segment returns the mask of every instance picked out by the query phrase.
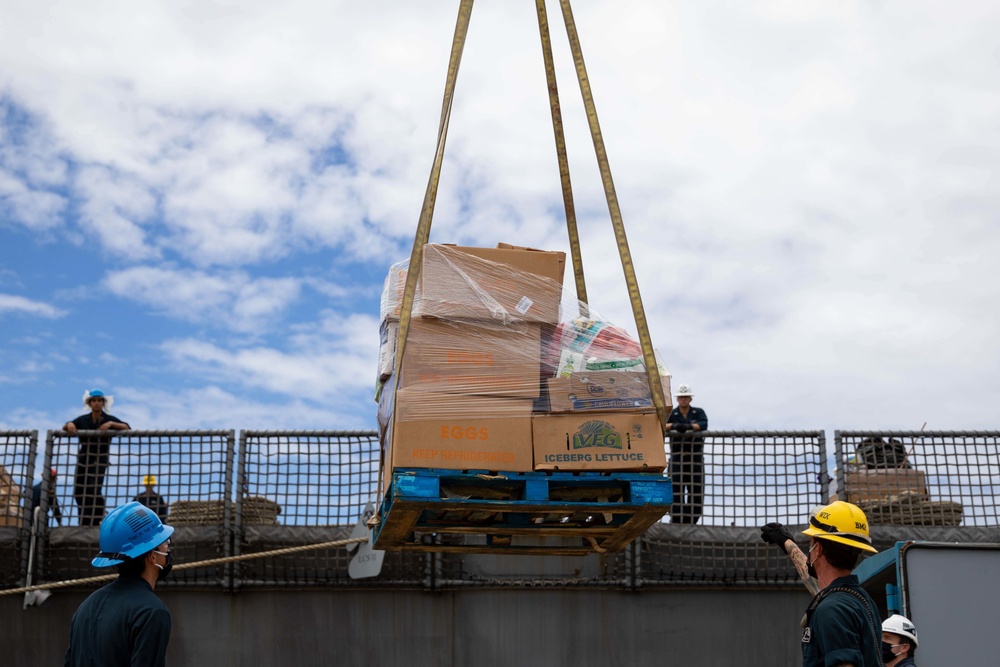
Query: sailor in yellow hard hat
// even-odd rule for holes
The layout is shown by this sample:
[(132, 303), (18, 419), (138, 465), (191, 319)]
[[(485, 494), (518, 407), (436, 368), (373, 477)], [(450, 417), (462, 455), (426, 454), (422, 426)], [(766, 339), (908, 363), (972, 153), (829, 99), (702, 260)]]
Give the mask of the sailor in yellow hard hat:
[[(802, 638), (803, 667), (819, 667), (831, 664), (849, 664), (858, 667), (881, 667), (881, 624), (877, 606), (852, 572), (863, 553), (877, 553), (872, 543), (867, 517), (859, 507), (843, 501), (837, 501), (813, 511), (808, 526), (802, 533), (810, 538), (810, 546), (806, 558), (808, 574), (815, 578), (820, 589), (810, 605), (803, 620), (804, 632)], [(791, 549), (798, 551), (788, 530), (778, 523), (769, 523), (761, 528), (763, 540), (777, 545), (784, 551)]]
[[(809, 527), (801, 533), (817, 539), (838, 543), (868, 552), (878, 553), (872, 545), (867, 519), (863, 511), (855, 505), (844, 501), (837, 501), (817, 510), (810, 518)], [(857, 553), (850, 567), (852, 570), (861, 553)]]
[(166, 521), (168, 516), (168, 503), (161, 495), (154, 491), (154, 488), (157, 484), (157, 478), (151, 474), (147, 474), (142, 479), (142, 483), (145, 487), (145, 491), (135, 496), (133, 500), (138, 502), (155, 512), (161, 521)]

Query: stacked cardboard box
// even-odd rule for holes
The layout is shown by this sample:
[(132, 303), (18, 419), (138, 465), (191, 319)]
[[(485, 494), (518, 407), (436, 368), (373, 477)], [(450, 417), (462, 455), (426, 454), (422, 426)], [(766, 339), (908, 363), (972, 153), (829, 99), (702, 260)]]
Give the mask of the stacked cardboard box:
[[(665, 469), (666, 461), (662, 430), (656, 413), (640, 346), (621, 329), (593, 316), (561, 322), (549, 337), (543, 356), (543, 367), (550, 377), (545, 381), (543, 396), (547, 403), (547, 414), (536, 414), (533, 423), (533, 434), (536, 470), (614, 470), (657, 471)], [(664, 400), (670, 405), (670, 377), (663, 365), (658, 363)]]
[[(403, 263), (392, 267), (383, 292), (379, 380), (385, 388), (379, 400), (379, 423), (384, 452), (383, 481), (397, 466), (504, 471), (563, 470), (661, 471), (666, 464), (662, 432), (652, 400), (638, 345), (621, 330), (598, 321), (559, 323), (565, 253), (541, 251), (501, 244), (496, 248), (426, 245), (402, 363), (397, 358), (398, 321), (407, 267)], [(664, 396), (670, 400), (669, 375), (661, 368)], [(567, 372), (565, 359), (576, 361), (579, 372)], [(589, 370), (588, 361), (599, 365)]]
[(541, 391), (541, 326), (557, 324), (566, 254), (501, 245), (494, 249), (431, 245), (424, 248), (421, 276), (402, 361), (397, 358), (398, 321), (404, 275), (401, 264), (391, 269), (382, 298), (382, 328), (379, 377), (385, 388), (380, 397), (379, 424), (383, 442), (385, 475), (398, 467), (532, 471), (531, 418), (534, 403)]

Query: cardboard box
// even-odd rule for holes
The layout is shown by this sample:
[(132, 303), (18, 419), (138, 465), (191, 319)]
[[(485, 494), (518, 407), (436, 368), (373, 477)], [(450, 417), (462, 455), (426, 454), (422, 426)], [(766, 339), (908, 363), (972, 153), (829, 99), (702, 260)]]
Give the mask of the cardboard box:
[(528, 472), (533, 469), (532, 444), (531, 399), (472, 396), (436, 393), (410, 389), (396, 391), (394, 417), (388, 431), (388, 446), (383, 481), (389, 470), (403, 467), (459, 469), (480, 469), (494, 471)]
[(397, 354), (398, 344), (398, 335), (399, 325), (398, 321), (384, 321), (380, 327), (380, 339), (377, 382), (384, 382), (395, 372), (395, 359)]
[(545, 251), (501, 244), (496, 248), (489, 248), (428, 244), (424, 249), (420, 280), (421, 290), (421, 314), (445, 319), (520, 320), (537, 323), (558, 323), (566, 253)]
[(404, 355), (405, 359), (400, 368), (400, 388), (459, 394), (470, 394), (532, 398), (540, 395), (540, 333), (538, 325), (519, 323), (506, 326), (492, 323), (460, 322), (415, 318), (411, 322)]
[[(647, 410), (654, 406), (648, 382), (648, 375), (644, 372), (600, 371), (584, 371), (572, 374), (568, 377), (550, 378), (546, 382), (551, 412), (568, 412), (586, 410), (616, 411), (621, 410)], [(661, 376), (661, 385), (668, 412), (671, 408), (669, 376)]]
[[(399, 322), (402, 303), (408, 271), (408, 259), (391, 266), (384, 283), (383, 289), (380, 300), (380, 322)], [(411, 317), (419, 317), (423, 316), (421, 305), (422, 298), (419, 280), (416, 287)]]
[(570, 413), (559, 415), (534, 415), (532, 422), (532, 437), (536, 470), (605, 470), (658, 472), (667, 467), (663, 433), (655, 411), (640, 412), (590, 413)]
[(907, 468), (895, 469), (862, 469), (852, 471), (845, 471), (845, 487), (843, 495), (848, 502), (855, 503), (870, 500), (881, 500), (897, 494), (905, 490), (913, 491), (923, 494), (927, 494), (926, 480), (924, 472), (919, 470)]

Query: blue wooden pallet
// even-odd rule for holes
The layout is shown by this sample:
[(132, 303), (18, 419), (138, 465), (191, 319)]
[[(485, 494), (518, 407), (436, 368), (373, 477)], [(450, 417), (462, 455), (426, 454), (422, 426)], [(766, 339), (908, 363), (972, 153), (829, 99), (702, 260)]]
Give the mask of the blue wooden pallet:
[[(619, 551), (663, 517), (672, 503), (672, 482), (660, 473), (552, 472), (499, 472), (409, 468), (395, 470), (373, 527), (374, 549), (466, 553), (509, 553), (555, 555), (577, 555)], [(572, 538), (559, 540), (525, 540), (523, 536)]]

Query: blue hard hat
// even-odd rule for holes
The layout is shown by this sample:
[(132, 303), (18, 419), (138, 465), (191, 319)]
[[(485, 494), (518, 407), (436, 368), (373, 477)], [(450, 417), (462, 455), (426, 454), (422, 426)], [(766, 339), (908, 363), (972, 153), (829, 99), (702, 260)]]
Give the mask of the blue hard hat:
[(91, 561), (94, 567), (108, 567), (145, 554), (167, 541), (174, 531), (173, 527), (164, 525), (153, 511), (135, 500), (116, 508), (109, 513), (100, 525), (100, 553)]
[(104, 393), (100, 388), (94, 388), (84, 392), (82, 399), (83, 406), (89, 408), (90, 406), (89, 401), (94, 398), (103, 398), (105, 401), (105, 410), (110, 410), (110, 409), (114, 402), (114, 397)]

